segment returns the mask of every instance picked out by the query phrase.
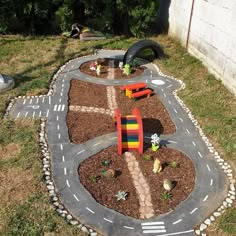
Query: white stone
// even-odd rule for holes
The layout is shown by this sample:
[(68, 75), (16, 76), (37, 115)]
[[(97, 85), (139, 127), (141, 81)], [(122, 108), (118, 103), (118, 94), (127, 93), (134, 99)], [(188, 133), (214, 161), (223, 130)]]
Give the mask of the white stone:
[(67, 220), (71, 220), (73, 218), (69, 213), (66, 217)]
[(201, 233), (201, 231), (199, 230), (195, 230), (196, 235), (200, 235)]
[(88, 230), (84, 225), (81, 229), (84, 233), (89, 234), (89, 231)]
[(218, 217), (222, 214), (219, 212), (215, 212), (213, 213), (214, 217)]
[(72, 225), (78, 225), (78, 221), (74, 220), (71, 220), (70, 223)]
[(233, 202), (232, 199), (228, 198), (226, 198), (226, 202), (230, 204), (234, 203)]
[(230, 189), (229, 193), (232, 195), (235, 195), (235, 191), (231, 191)]
[(227, 173), (228, 178), (229, 177), (232, 177), (233, 176), (232, 173)]
[(233, 180), (230, 180), (230, 183), (234, 184), (236, 181), (235, 179), (231, 179)]
[(207, 219), (203, 222), (207, 225), (210, 225), (211, 224), (211, 220), (209, 219)]
[(235, 191), (235, 187), (234, 184), (231, 183), (230, 185), (230, 189), (231, 191)]
[(215, 217), (213, 216), (211, 216), (210, 219), (211, 221), (215, 221)]
[(49, 190), (53, 190), (54, 188), (54, 186), (52, 185), (47, 185), (47, 187)]
[(57, 207), (59, 206), (59, 203), (58, 202), (54, 202), (53, 205)]
[(223, 201), (223, 205), (226, 207), (228, 203), (225, 201)]
[(91, 235), (89, 236), (97, 236), (97, 232), (93, 232), (89, 234)]
[(206, 229), (207, 227), (207, 225), (203, 223), (200, 225), (200, 231), (202, 231)]

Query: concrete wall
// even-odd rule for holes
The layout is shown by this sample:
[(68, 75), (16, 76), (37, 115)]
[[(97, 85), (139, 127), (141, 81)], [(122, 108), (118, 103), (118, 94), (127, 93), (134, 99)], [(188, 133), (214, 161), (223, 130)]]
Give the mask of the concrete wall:
[[(189, 38), (188, 50), (191, 54), (200, 59), (217, 78), (222, 80), (222, 81), (228, 89), (236, 95), (236, 0), (195, 0)], [(192, 3), (193, 0), (171, 0), (169, 8), (169, 29), (168, 33), (172, 36), (178, 38), (184, 46), (186, 46)]]

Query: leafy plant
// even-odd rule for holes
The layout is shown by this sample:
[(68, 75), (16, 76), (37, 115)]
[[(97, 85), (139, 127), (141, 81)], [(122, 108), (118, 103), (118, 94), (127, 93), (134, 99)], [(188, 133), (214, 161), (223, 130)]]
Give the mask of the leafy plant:
[(106, 177), (107, 175), (106, 170), (102, 169), (101, 172), (102, 176)]
[(110, 163), (110, 160), (105, 160), (102, 162), (103, 166), (107, 166), (110, 165), (111, 161)]
[(170, 163), (170, 165), (172, 168), (176, 168), (180, 165), (176, 162), (174, 161)]
[(94, 175), (93, 175), (91, 176), (90, 177), (90, 181), (95, 183), (96, 181), (97, 183), (98, 177)]
[(161, 200), (171, 200), (172, 198), (172, 194), (169, 192), (162, 192), (160, 195)]
[(120, 189), (117, 194), (115, 196), (117, 197), (117, 201), (124, 200), (126, 200), (126, 198), (128, 194), (128, 193), (124, 191), (120, 191)]
[(151, 155), (145, 154), (144, 153), (143, 158), (144, 160), (149, 161), (152, 159)]
[(102, 168), (101, 173), (104, 177), (111, 178), (113, 178), (115, 175), (115, 171), (112, 169), (105, 170), (103, 169)]

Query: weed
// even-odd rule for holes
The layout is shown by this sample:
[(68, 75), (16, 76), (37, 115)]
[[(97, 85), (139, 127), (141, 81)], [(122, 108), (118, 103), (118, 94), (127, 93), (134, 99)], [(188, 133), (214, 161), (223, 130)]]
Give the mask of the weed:
[(143, 157), (144, 160), (148, 161), (152, 160), (152, 156), (147, 154), (144, 154)]
[(170, 165), (172, 168), (176, 168), (180, 165), (176, 162), (174, 161), (170, 163)]
[(110, 160), (104, 160), (102, 163), (103, 166), (109, 166), (110, 164)]
[(91, 176), (89, 177), (91, 178), (89, 178), (91, 182), (96, 183), (98, 179), (97, 176), (93, 175)]
[(162, 192), (160, 195), (160, 199), (163, 200), (171, 200), (172, 198), (172, 194), (169, 192)]

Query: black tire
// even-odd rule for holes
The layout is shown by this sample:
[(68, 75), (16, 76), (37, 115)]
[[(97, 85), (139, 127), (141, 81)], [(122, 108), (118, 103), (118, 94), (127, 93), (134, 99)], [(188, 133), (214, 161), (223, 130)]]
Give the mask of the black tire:
[(160, 45), (156, 42), (151, 40), (142, 40), (133, 44), (127, 51), (124, 56), (123, 61), (123, 65), (128, 64), (137, 56), (139, 52), (145, 49), (152, 49), (152, 50), (154, 53), (156, 58), (160, 58), (164, 56), (164, 52)]

